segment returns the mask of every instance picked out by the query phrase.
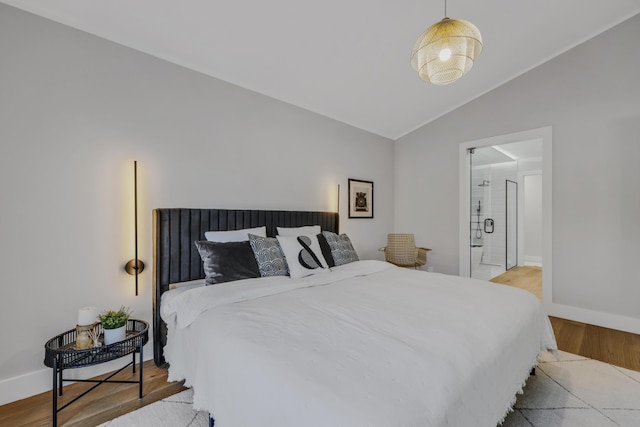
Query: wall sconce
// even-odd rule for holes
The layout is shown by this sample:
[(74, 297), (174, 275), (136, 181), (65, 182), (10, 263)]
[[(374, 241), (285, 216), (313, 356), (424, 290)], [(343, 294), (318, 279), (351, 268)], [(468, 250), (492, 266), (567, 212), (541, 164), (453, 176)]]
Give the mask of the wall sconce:
[(137, 161), (134, 161), (134, 224), (135, 246), (135, 259), (130, 260), (125, 266), (126, 272), (131, 275), (135, 275), (135, 295), (138, 296), (138, 276), (144, 269), (144, 263), (138, 259), (138, 231), (137, 198)]
[(336, 212), (338, 215), (338, 225), (336, 228), (336, 233), (339, 233), (340, 231), (340, 184), (338, 184), (338, 194), (336, 202)]

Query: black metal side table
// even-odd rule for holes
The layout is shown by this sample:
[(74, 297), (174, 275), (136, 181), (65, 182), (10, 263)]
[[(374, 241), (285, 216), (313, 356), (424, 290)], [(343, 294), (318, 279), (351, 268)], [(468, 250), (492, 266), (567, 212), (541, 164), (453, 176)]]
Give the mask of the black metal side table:
[[(77, 333), (76, 329), (69, 330), (49, 340), (45, 345), (45, 354), (44, 365), (53, 368), (52, 407), (52, 413), (53, 427), (57, 427), (57, 414), (63, 409), (104, 383), (139, 383), (139, 398), (142, 399), (143, 371), (143, 347), (148, 341), (148, 332), (149, 324), (141, 320), (129, 319), (126, 328), (126, 338), (122, 341), (108, 345), (104, 345), (102, 324), (98, 324), (101, 346), (80, 350), (76, 350), (75, 346)], [(132, 361), (106, 378), (101, 380), (83, 379), (64, 379), (63, 370), (86, 367), (114, 360), (132, 354)], [(86, 382), (96, 383), (95, 385), (59, 408), (57, 398), (63, 394), (63, 381)], [(135, 354), (139, 352), (139, 380), (135, 381), (129, 380), (109, 380), (127, 367), (132, 366), (133, 373), (136, 374), (135, 361)]]

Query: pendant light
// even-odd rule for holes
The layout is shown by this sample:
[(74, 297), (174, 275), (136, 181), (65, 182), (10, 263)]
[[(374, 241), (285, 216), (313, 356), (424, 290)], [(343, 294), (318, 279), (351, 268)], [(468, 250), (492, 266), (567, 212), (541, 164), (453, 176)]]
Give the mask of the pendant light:
[(449, 84), (459, 79), (469, 72), (482, 50), (482, 40), (480, 32), (472, 23), (461, 19), (451, 19), (447, 17), (445, 0), (445, 18), (428, 28), (416, 41), (411, 56), (411, 64), (422, 80), (439, 85)]

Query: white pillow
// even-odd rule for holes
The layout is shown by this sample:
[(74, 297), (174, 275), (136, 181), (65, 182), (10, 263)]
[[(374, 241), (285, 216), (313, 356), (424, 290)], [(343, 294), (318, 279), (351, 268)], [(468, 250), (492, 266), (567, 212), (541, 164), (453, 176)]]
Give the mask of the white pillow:
[(266, 226), (261, 227), (246, 229), (237, 230), (221, 231), (211, 231), (205, 232), (205, 236), (206, 240), (210, 241), (223, 243), (227, 242), (231, 242), (248, 241), (249, 239), (248, 234), (253, 234), (262, 237), (266, 237)]
[(315, 225), (313, 226), (304, 226), (300, 227), (290, 228), (277, 227), (277, 234), (281, 236), (296, 236), (313, 234), (317, 234), (321, 233), (321, 229), (320, 225)]
[(291, 278), (298, 278), (314, 274), (324, 273), (330, 271), (322, 253), (316, 233), (297, 236), (284, 236), (278, 235), (276, 237), (285, 256)]
[(205, 280), (203, 279), (196, 279), (191, 281), (181, 282), (171, 283), (169, 284), (169, 288), (170, 290), (188, 287), (189, 288), (205, 286)]

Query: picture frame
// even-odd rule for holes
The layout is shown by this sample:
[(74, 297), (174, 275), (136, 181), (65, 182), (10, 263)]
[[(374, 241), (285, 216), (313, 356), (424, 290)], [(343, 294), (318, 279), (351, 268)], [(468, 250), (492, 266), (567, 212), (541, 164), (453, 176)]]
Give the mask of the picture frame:
[(348, 218), (373, 218), (374, 212), (374, 192), (373, 194), (374, 186), (373, 181), (368, 181), (353, 179), (348, 179), (348, 190), (349, 202), (348, 207), (349, 209)]

